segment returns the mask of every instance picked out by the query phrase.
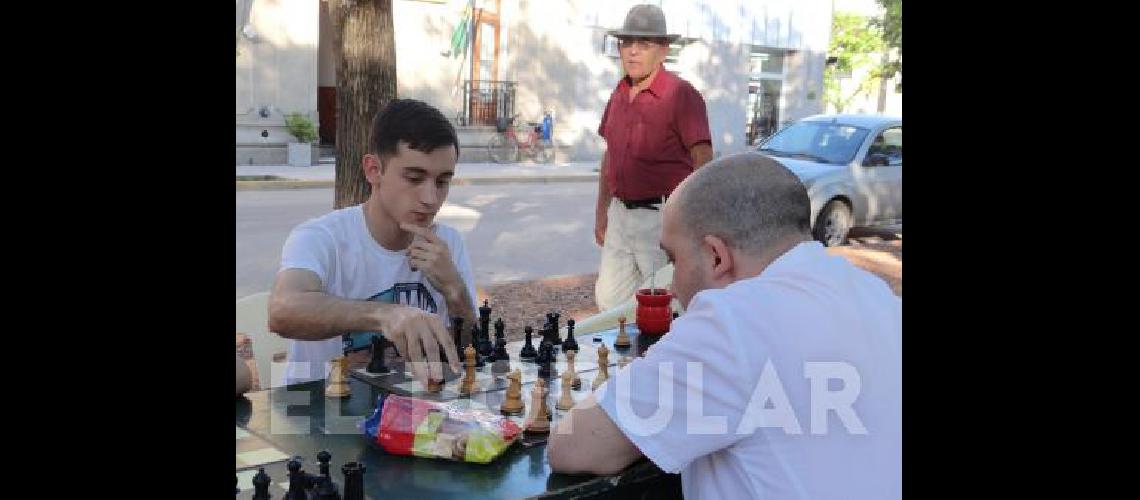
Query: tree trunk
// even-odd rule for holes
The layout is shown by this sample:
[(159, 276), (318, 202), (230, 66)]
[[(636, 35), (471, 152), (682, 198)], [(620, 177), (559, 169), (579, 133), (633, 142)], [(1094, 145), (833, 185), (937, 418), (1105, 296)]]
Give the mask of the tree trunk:
[(396, 96), (396, 59), (393, 22), (392, 0), (329, 0), (329, 10), (333, 26), (333, 40), (334, 54), (337, 59), (336, 76), (337, 87), (335, 200), (333, 208), (337, 209), (361, 203), (367, 199), (371, 189), (362, 171), (362, 158), (368, 151), (369, 135), (372, 121), (376, 114)]

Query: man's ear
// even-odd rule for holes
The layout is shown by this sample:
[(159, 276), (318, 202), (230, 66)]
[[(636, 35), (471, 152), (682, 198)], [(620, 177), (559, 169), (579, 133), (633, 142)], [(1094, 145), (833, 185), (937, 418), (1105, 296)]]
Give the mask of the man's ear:
[(710, 276), (714, 281), (719, 282), (727, 280), (731, 281), (734, 271), (734, 262), (733, 257), (726, 242), (722, 239), (716, 236), (710, 235), (703, 236), (702, 245), (705, 256), (704, 261)]
[(370, 184), (379, 184), (384, 168), (383, 162), (378, 155), (372, 154), (365, 154), (362, 160), (362, 167), (364, 175)]

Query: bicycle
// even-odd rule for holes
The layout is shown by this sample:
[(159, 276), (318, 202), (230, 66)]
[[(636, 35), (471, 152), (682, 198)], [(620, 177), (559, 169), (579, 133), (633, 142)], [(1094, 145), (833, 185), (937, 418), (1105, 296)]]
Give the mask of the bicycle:
[(541, 138), (542, 127), (540, 123), (528, 122), (524, 125), (515, 126), (514, 122), (518, 114), (508, 118), (500, 118), (496, 125), (496, 134), (488, 142), (487, 146), (489, 155), (492, 161), (496, 163), (502, 163), (510, 161), (519, 161), (523, 153), (532, 159), (544, 163), (552, 163), (554, 158), (554, 147), (550, 140)]

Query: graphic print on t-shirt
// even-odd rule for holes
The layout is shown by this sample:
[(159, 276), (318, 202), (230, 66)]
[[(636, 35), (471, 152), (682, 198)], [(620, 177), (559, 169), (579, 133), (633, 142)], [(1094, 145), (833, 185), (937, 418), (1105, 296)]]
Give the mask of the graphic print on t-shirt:
[[(417, 307), (423, 310), (434, 314), (438, 313), (438, 307), (432, 295), (426, 286), (419, 282), (396, 283), (390, 288), (374, 295), (366, 300), (371, 301)], [(353, 332), (343, 335), (344, 349), (345, 354), (370, 347), (372, 336), (381, 335), (381, 332)]]

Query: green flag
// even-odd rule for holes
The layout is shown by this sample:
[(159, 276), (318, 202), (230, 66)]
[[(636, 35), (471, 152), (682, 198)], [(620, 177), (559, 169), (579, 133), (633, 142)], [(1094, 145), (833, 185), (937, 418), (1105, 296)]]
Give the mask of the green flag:
[(465, 50), (467, 45), (467, 40), (471, 15), (471, 7), (469, 3), (465, 8), (451, 38), (451, 54), (453, 58), (459, 57), (461, 50)]

